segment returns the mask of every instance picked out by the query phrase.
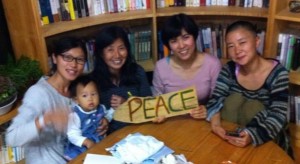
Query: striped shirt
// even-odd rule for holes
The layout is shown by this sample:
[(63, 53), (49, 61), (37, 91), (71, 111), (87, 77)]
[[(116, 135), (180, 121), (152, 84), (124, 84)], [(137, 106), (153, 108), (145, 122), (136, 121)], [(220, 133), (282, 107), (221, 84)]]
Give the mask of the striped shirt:
[(260, 101), (265, 107), (265, 109), (256, 114), (252, 120), (246, 125), (245, 129), (249, 134), (251, 136), (253, 145), (257, 146), (269, 141), (273, 140), (282, 148), (289, 153), (291, 153), (291, 149), (288, 134), (287, 124), (288, 126), (287, 118), (288, 96), (288, 71), (278, 62), (269, 75), (265, 81), (262, 87), (256, 90), (248, 90), (243, 87), (238, 83), (235, 72), (236, 70), (236, 66), (234, 62), (230, 61), (223, 67), (221, 71), (217, 80), (216, 86), (212, 96), (207, 105), (208, 115), (206, 120), (210, 121), (211, 117), (222, 109), (225, 98), (234, 93), (239, 93), (243, 95), (243, 97)]

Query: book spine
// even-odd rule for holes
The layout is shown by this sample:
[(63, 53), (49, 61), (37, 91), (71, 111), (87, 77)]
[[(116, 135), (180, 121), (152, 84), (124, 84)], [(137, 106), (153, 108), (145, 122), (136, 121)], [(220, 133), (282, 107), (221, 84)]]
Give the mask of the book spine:
[(68, 6), (69, 4), (68, 8), (69, 7), (70, 16), (71, 20), (75, 20), (76, 19), (75, 14), (73, 0), (68, 0)]

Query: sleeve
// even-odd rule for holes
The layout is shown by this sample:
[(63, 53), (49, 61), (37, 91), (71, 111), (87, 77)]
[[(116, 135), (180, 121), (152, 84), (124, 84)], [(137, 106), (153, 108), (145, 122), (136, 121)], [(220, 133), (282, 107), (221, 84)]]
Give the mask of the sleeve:
[(288, 73), (285, 71), (281, 73), (280, 72), (278, 77), (272, 83), (270, 89), (270, 99), (269, 104), (266, 109), (258, 113), (246, 126), (248, 132), (252, 139), (254, 145), (260, 145), (277, 137), (279, 133), (283, 130), (287, 124), (287, 118), (288, 96)]
[(67, 133), (68, 139), (70, 142), (79, 147), (81, 147), (83, 143), (86, 138), (87, 137), (82, 136), (82, 132), (80, 128), (81, 128), (80, 126), (81, 122), (79, 117), (76, 112), (72, 112), (71, 114), (70, 112), (69, 119)]
[(115, 110), (113, 108), (109, 108), (107, 111), (107, 108), (103, 105), (101, 105), (104, 110), (106, 120), (107, 119), (110, 123), (113, 118), (113, 115)]
[(228, 66), (224, 66), (221, 71), (217, 78), (215, 87), (213, 91), (212, 95), (208, 102), (206, 106), (207, 110), (207, 116), (206, 120), (209, 121), (210, 121), (213, 115), (214, 115), (222, 109), (225, 98), (229, 95), (229, 91), (231, 83), (231, 74), (229, 69)]
[(210, 91), (210, 96), (211, 96), (216, 85), (216, 83), (217, 79), (222, 67), (222, 65), (219, 59), (217, 58), (215, 58), (215, 63), (211, 70), (211, 81), (210, 88), (211, 86)]
[(159, 62), (157, 62), (153, 73), (153, 78), (152, 82), (154, 91), (153, 95), (154, 94), (155, 96), (165, 93), (164, 88), (161, 77), (160, 71)]
[(45, 90), (43, 88), (33, 85), (35, 86), (30, 87), (25, 94), (21, 105), (18, 109), (18, 113), (16, 117), (14, 118), (13, 119), (11, 124), (8, 128), (6, 132), (6, 140), (7, 144), (13, 147), (18, 146), (22, 146), (32, 141), (37, 140), (38, 140), (40, 136), (38, 129), (36, 128), (35, 119), (37, 118), (46, 110), (48, 102), (47, 98), (41, 99), (41, 97), (47, 97)]
[(140, 96), (144, 97), (148, 96), (152, 96), (152, 94), (148, 80), (148, 79), (144, 70), (140, 65), (138, 71), (138, 75), (140, 83), (139, 89), (140, 93), (139, 97)]

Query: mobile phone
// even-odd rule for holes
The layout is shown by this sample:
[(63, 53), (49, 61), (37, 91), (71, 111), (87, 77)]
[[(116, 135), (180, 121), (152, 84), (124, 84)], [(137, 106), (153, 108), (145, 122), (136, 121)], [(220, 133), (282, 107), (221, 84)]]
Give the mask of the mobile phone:
[(236, 131), (226, 131), (226, 135), (236, 137), (240, 137), (240, 133)]

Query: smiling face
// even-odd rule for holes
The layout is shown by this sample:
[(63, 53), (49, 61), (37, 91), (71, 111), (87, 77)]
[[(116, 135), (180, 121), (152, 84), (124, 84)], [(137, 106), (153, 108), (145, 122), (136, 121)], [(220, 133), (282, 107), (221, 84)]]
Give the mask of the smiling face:
[(195, 41), (192, 35), (187, 33), (184, 29), (181, 31), (181, 35), (178, 36), (169, 40), (169, 44), (170, 48), (173, 52), (176, 57), (181, 60), (187, 60), (191, 58), (195, 52), (196, 48)]
[(233, 61), (240, 65), (246, 65), (250, 62), (258, 55), (257, 50), (257, 48), (259, 44), (259, 38), (249, 31), (244, 28), (238, 28), (233, 31), (229, 32), (226, 37), (226, 41), (227, 49), (229, 55)]
[(86, 112), (94, 110), (99, 104), (99, 96), (96, 85), (94, 82), (90, 82), (85, 86), (81, 85), (83, 84), (78, 84), (78, 86), (76, 88), (76, 95), (75, 100), (82, 108), (82, 109), (86, 111)]
[[(74, 59), (71, 61), (65, 61), (64, 57), (61, 55), (54, 56), (53, 54), (52, 58), (55, 65), (56, 63), (57, 67), (56, 73), (60, 75), (63, 79), (70, 81), (71, 81), (77, 78), (83, 72), (84, 64), (78, 64), (76, 60)], [(63, 53), (64, 56), (68, 56), (70, 58), (85, 59), (85, 55), (82, 49), (83, 48), (77, 47), (76, 48), (72, 48), (69, 50)]]
[(116, 39), (113, 43), (105, 48), (104, 47), (103, 54), (103, 59), (105, 63), (106, 63), (108, 67), (110, 72), (113, 74), (119, 74), (122, 67), (126, 61), (128, 54), (127, 48), (126, 47), (124, 43), (121, 39)]

